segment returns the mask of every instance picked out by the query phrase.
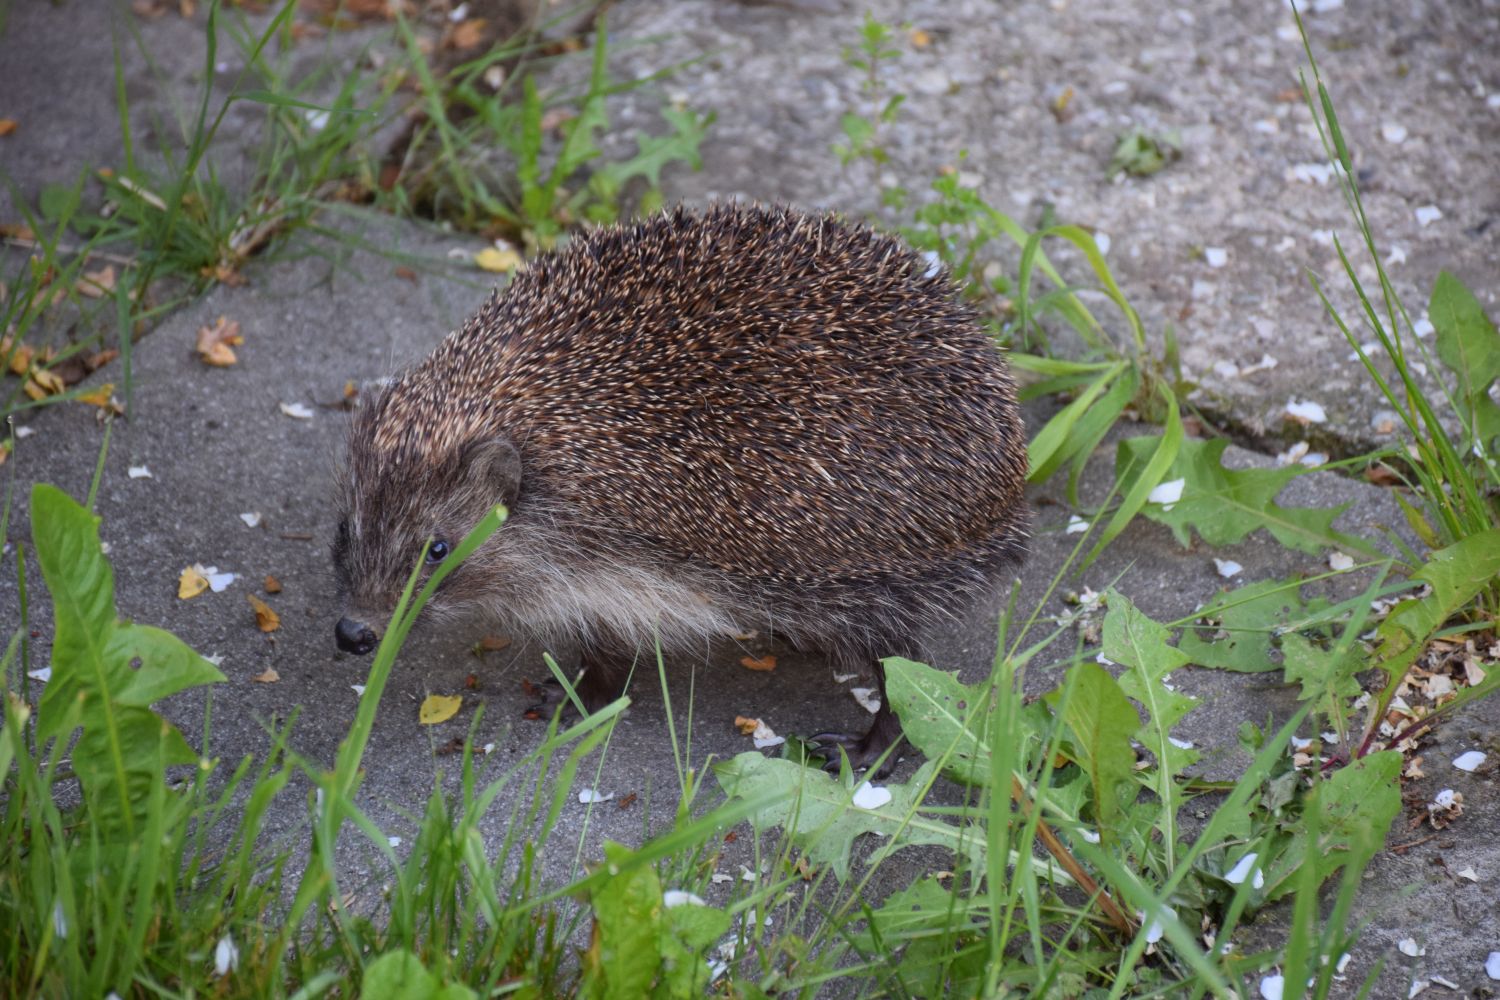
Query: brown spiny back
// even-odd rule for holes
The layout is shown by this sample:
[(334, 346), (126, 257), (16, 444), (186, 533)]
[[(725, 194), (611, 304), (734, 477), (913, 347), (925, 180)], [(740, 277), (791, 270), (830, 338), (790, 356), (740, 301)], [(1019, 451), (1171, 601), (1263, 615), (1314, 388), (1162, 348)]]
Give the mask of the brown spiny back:
[(507, 435), (522, 454), (522, 518), (527, 494), (548, 497), (548, 510), (577, 510), (580, 520), (647, 543), (668, 557), (702, 561), (733, 574), (792, 584), (908, 573), (945, 562), (1015, 549), (1021, 533), (1025, 443), (1003, 357), (942, 273), (895, 240), (835, 219), (785, 210), (720, 205), (698, 215), (681, 209), (636, 225), (592, 230), (530, 265), (430, 357), (400, 377), (356, 424), (353, 449), (388, 475), (447, 465), (464, 443), (486, 436)]

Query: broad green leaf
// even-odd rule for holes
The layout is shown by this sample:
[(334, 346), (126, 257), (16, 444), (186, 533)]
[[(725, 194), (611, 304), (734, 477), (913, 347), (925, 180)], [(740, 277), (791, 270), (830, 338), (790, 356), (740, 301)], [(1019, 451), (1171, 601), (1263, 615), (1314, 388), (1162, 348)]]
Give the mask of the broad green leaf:
[(185, 689), (225, 679), (219, 671), (168, 632), (118, 621), (115, 613), (113, 574), (99, 544), (98, 519), (55, 487), (37, 483), (32, 490), (31, 513), (35, 550), (54, 605), (53, 671), (38, 706), (38, 739), (65, 738), (80, 725), (84, 731), (73, 749), (73, 763), (86, 795), (106, 822), (119, 825), (105, 834), (132, 834), (146, 799), (167, 765), (192, 763), (198, 758), (178, 731), (148, 709), (154, 701)]
[(983, 996), (982, 979), (990, 956), (982, 922), (988, 917), (986, 896), (965, 891), (953, 892), (934, 876), (926, 876), (887, 897), (879, 908), (869, 911), (869, 927), (853, 931), (855, 946), (861, 953), (891, 956), (891, 962), (899, 962), (900, 974), (908, 983), (909, 996)]
[[(1381, 845), (1401, 806), (1399, 778), (1403, 762), (1399, 751), (1381, 751), (1354, 761), (1317, 784), (1309, 809), (1317, 809), (1317, 821), (1293, 828), (1293, 842), (1266, 868), (1265, 898), (1275, 899), (1297, 888), (1295, 876), (1303, 864), (1313, 865), (1319, 883), (1345, 864), (1362, 865)], [(1309, 826), (1317, 829), (1316, 843), (1308, 831)]]
[(1353, 675), (1367, 665), (1361, 657), (1338, 645), (1328, 649), (1315, 645), (1299, 633), (1289, 633), (1282, 638), (1285, 680), (1300, 685), (1299, 699), (1314, 702), (1314, 708), (1330, 718), (1343, 715), (1346, 701), (1359, 695), (1363, 690)]
[(1197, 751), (1171, 743), (1170, 730), (1197, 704), (1197, 700), (1166, 687), (1166, 676), (1188, 662), (1188, 657), (1170, 644), (1169, 631), (1142, 613), (1122, 594), (1111, 588), (1106, 599), (1108, 609), (1103, 626), (1103, 652), (1107, 658), (1129, 669), (1117, 680), (1121, 690), (1146, 710), (1148, 718), (1135, 737), (1157, 756), (1160, 771), (1176, 774), (1198, 758)]
[(1488, 388), (1500, 375), (1500, 332), (1486, 314), (1477, 298), (1452, 273), (1441, 271), (1435, 283), (1429, 305), (1429, 317), (1436, 332), (1435, 340), (1438, 355), (1458, 378), (1461, 398), (1468, 400), (1487, 393)]
[(663, 916), (659, 949), (662, 960), (661, 983), (666, 996), (688, 1000), (705, 995), (713, 978), (706, 955), (730, 929), (732, 921), (729, 915), (722, 910), (690, 903), (684, 903), (666, 909)]
[(1156, 757), (1156, 767), (1145, 773), (1160, 805), (1158, 816), (1168, 867), (1174, 866), (1178, 838), (1177, 815), (1184, 798), (1176, 777), (1199, 758), (1198, 751), (1174, 741), (1170, 731), (1198, 702), (1169, 688), (1166, 676), (1187, 663), (1187, 657), (1169, 643), (1169, 631), (1143, 614), (1122, 594), (1112, 588), (1105, 599), (1108, 609), (1103, 626), (1103, 653), (1107, 658), (1128, 668), (1118, 681), (1121, 690), (1145, 709), (1148, 717), (1134, 737)]
[(969, 855), (970, 864), (982, 865), (983, 836), (970, 829), (920, 815), (907, 820), (933, 777), (934, 764), (925, 762), (907, 782), (881, 785), (892, 794), (891, 802), (871, 810), (852, 805), (852, 790), (824, 772), (786, 760), (768, 758), (751, 750), (714, 766), (715, 774), (727, 796), (752, 799), (794, 789), (793, 794), (752, 815), (758, 825), (783, 827), (812, 863), (829, 865), (841, 882), (848, 878), (853, 841), (862, 834), (878, 833), (886, 840), (880, 852), (882, 856), (907, 845), (932, 844)]
[(475, 1000), (477, 995), (468, 987), (458, 983), (444, 984), (440, 978), (424, 967), (420, 959), (410, 951), (400, 950), (383, 954), (364, 969), (359, 996), (364, 1000)]
[[(654, 868), (649, 865), (637, 865), (625, 869), (602, 883), (590, 896), (597, 930), (585, 961), (588, 994), (612, 1000), (630, 1000), (647, 996), (661, 962), (660, 939), (664, 903), (662, 889)], [(605, 843), (606, 864), (613, 870), (631, 851), (616, 843)]]
[(1457, 399), (1465, 422), (1487, 450), (1494, 447), (1494, 438), (1500, 434), (1500, 408), (1490, 396), (1489, 388), (1500, 375), (1500, 333), (1477, 299), (1462, 282), (1449, 272), (1443, 270), (1436, 279), (1429, 305), (1429, 317), (1435, 330), (1436, 349), (1440, 358), (1457, 378)]
[(1200, 613), (1202, 617), (1218, 620), (1215, 626), (1191, 626), (1185, 629), (1178, 645), (1190, 662), (1201, 666), (1244, 672), (1267, 672), (1279, 669), (1281, 664), (1274, 659), (1276, 629), (1306, 612), (1319, 610), (1327, 605), (1327, 600), (1317, 599), (1304, 605), (1295, 585), (1269, 580), (1247, 584), (1225, 594)]
[(1082, 662), (1070, 669), (1062, 687), (1044, 697), (1068, 728), (1074, 757), (1088, 776), (1093, 789), (1096, 817), (1102, 832), (1114, 830), (1114, 819), (1121, 811), (1122, 795), (1133, 797), (1134, 784), (1131, 780), (1135, 759), (1131, 740), (1142, 724), (1137, 712), (1112, 676), (1095, 662)]
[(1387, 693), (1397, 685), (1420, 653), (1428, 639), (1475, 595), (1500, 576), (1500, 527), (1473, 535), (1445, 548), (1432, 552), (1427, 561), (1411, 578), (1413, 585), (1428, 584), (1431, 589), (1427, 596), (1408, 599), (1397, 604), (1377, 629), (1379, 640), (1374, 661), (1388, 674)]
[(953, 780), (969, 784), (987, 784), (990, 771), (989, 727), (994, 708), (987, 681), (969, 685), (960, 683), (956, 672), (946, 672), (902, 658), (891, 658), (884, 661), (886, 673), (886, 692), (900, 720), (905, 737), (930, 760), (946, 760), (945, 773)]
[[(1282, 545), (1314, 554), (1334, 545), (1369, 552), (1369, 543), (1334, 530), (1331, 524), (1349, 505), (1326, 509), (1280, 507), (1274, 500), (1291, 479), (1310, 470), (1300, 466), (1231, 470), (1224, 467), (1220, 458), (1228, 443), (1225, 439), (1204, 440), (1186, 439), (1162, 481), (1185, 479), (1182, 497), (1173, 504), (1150, 503), (1143, 510), (1144, 515), (1171, 528), (1178, 541), (1186, 547), (1194, 530), (1210, 545), (1220, 547), (1238, 543), (1259, 527), (1268, 530)], [(1123, 475), (1157, 443), (1153, 436), (1122, 441), (1117, 457), (1117, 473)]]

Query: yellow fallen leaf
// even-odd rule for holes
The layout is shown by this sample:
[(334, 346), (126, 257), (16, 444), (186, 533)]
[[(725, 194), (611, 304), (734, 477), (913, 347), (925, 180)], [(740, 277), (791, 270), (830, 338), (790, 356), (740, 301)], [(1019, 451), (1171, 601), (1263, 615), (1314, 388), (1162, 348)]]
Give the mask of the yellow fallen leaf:
[(776, 667), (776, 656), (769, 654), (758, 659), (749, 657), (745, 657), (740, 660), (741, 664), (748, 669), (755, 671), (773, 671)]
[(751, 735), (761, 723), (761, 719), (737, 716), (734, 723), (735, 725), (743, 735)]
[(0, 118), (0, 136), (8, 136), (16, 131), (18, 124), (15, 119), (7, 118)]
[(253, 676), (252, 680), (259, 683), (275, 683), (279, 681), (279, 674), (273, 667), (268, 667), (263, 673)]
[(8, 353), (10, 371), (17, 376), (25, 375), (31, 365), (35, 352), (33, 348), (23, 343), (17, 344), (12, 348), (11, 342), (8, 337), (0, 346), (0, 353)]
[(35, 369), (24, 386), (24, 390), (29, 397), (34, 400), (40, 400), (47, 396), (61, 393), (66, 390), (66, 386), (61, 377), (54, 372), (44, 369)]
[(193, 565), (182, 570), (179, 581), (178, 598), (185, 600), (197, 596), (209, 588), (209, 581)]
[(266, 603), (254, 595), (247, 595), (247, 598), (255, 613), (257, 624), (261, 631), (267, 633), (275, 631), (280, 627), (279, 615)]
[(913, 47), (917, 49), (923, 49), (928, 47), (931, 43), (931, 35), (926, 31), (922, 29), (912, 29), (909, 33), (909, 39)]
[(108, 410), (114, 407), (113, 396), (114, 383), (105, 383), (88, 393), (79, 395), (75, 400), (84, 403)]
[(424, 725), (434, 725), (451, 719), (458, 711), (462, 704), (462, 696), (429, 695), (422, 703), (419, 710), (419, 722)]
[(476, 253), (473, 259), (476, 266), (488, 271), (502, 273), (508, 273), (517, 269), (521, 263), (521, 258), (518, 252), (512, 249), (502, 249), (491, 247)]

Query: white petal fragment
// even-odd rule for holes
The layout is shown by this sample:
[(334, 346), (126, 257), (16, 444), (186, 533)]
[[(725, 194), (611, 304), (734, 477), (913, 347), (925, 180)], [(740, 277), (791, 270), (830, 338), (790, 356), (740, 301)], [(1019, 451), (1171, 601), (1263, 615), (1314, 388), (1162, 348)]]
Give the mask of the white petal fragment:
[(1285, 407), (1286, 413), (1295, 419), (1307, 423), (1315, 423), (1320, 424), (1327, 421), (1326, 413), (1322, 405), (1314, 401), (1299, 401), (1295, 399), (1290, 399)]
[(314, 411), (304, 403), (289, 403), (279, 403), (280, 411), (285, 415), (295, 419), (308, 420), (312, 419), (314, 415)]
[(237, 968), (239, 959), (239, 952), (230, 935), (226, 934), (218, 940), (215, 950), (215, 974), (221, 978)]
[(580, 790), (577, 797), (579, 802), (583, 804), (589, 804), (607, 801), (613, 798), (613, 793), (602, 793), (597, 790), (590, 788), (585, 788)]
[(1472, 750), (1464, 753), (1453, 760), (1453, 766), (1467, 772), (1474, 772), (1486, 760), (1486, 753), (1476, 750)]
[(1150, 493), (1148, 497), (1148, 502), (1162, 504), (1168, 509), (1182, 498), (1186, 478), (1180, 478), (1158, 484)]
[(1435, 205), (1425, 205), (1417, 208), (1414, 213), (1416, 220), (1420, 226), (1426, 226), (1442, 218), (1444, 213)]
[(262, 517), (261, 512), (248, 512), (237, 515), (248, 528), (255, 528), (261, 523)]
[(1074, 534), (1087, 532), (1091, 523), (1078, 515), (1074, 514), (1070, 518), (1065, 530), (1065, 534)]
[(149, 478), (153, 478), (152, 474), (146, 465), (140, 465), (138, 466), (132, 466), (128, 467), (128, 477), (132, 479)]
[(1226, 560), (1215, 557), (1213, 560), (1218, 574), (1224, 578), (1231, 578), (1237, 575), (1243, 570), (1243, 566), (1234, 560)]
[(872, 714), (879, 713), (882, 704), (879, 694), (878, 689), (865, 687), (857, 687), (850, 690), (851, 695), (864, 709)]
[(212, 592), (219, 593), (223, 591), (238, 578), (238, 574), (227, 572), (210, 572), (205, 575)]
[(1284, 988), (1284, 977), (1280, 975), (1271, 975), (1262, 978), (1259, 984), (1259, 990), (1263, 1000), (1283, 1000)]
[(1331, 569), (1338, 572), (1342, 572), (1352, 569), (1354, 565), (1354, 559), (1350, 556), (1340, 551), (1335, 551), (1330, 554), (1328, 562)]
[(1262, 871), (1256, 864), (1258, 855), (1255, 851), (1247, 854), (1223, 877), (1232, 884), (1241, 884), (1253, 874), (1253, 888), (1259, 889), (1264, 887), (1264, 877)]
[(682, 905), (707, 906), (706, 902), (700, 897), (690, 892), (682, 890), (666, 890), (663, 894), (663, 904), (667, 909)]
[[(1162, 905), (1158, 916), (1154, 917), (1145, 932), (1147, 943), (1152, 944), (1159, 942), (1164, 935), (1164, 921), (1176, 918), (1175, 910), (1168, 906)], [(1144, 914), (1138, 911), (1137, 916), (1144, 920)]]
[(855, 792), (852, 803), (855, 807), (870, 810), (882, 807), (890, 803), (893, 797), (888, 788), (871, 785), (868, 781), (862, 783)]
[(1399, 940), (1397, 947), (1399, 951), (1403, 954), (1409, 957), (1420, 957), (1426, 954), (1425, 947), (1420, 946), (1414, 938), (1409, 937)]
[(1488, 977), (1493, 980), (1500, 981), (1500, 951), (1489, 952), (1485, 965), (1485, 970)]
[(1209, 267), (1214, 268), (1222, 268), (1228, 263), (1228, 254), (1226, 248), (1214, 247), (1204, 247), (1204, 258)]

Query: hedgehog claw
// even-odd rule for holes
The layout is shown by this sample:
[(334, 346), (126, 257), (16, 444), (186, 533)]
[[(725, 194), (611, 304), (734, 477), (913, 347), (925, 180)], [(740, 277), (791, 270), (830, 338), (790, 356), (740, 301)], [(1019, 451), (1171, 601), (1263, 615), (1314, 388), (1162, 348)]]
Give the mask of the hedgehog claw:
[[(862, 735), (834, 732), (816, 734), (807, 741), (812, 747), (814, 753), (823, 759), (822, 769), (834, 775), (840, 773), (842, 760), (846, 758), (852, 771), (870, 770), (890, 746), (892, 741), (882, 740), (875, 729)], [(870, 771), (867, 777), (877, 779), (888, 777), (893, 770), (896, 757), (892, 752), (878, 769)]]

